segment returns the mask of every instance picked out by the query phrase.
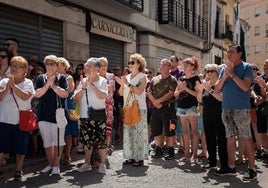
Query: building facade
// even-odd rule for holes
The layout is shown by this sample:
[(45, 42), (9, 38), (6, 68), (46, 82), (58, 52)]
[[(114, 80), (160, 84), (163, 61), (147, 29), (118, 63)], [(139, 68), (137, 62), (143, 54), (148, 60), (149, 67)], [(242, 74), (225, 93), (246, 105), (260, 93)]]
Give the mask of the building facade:
[(109, 69), (112, 70), (117, 65), (126, 66), (130, 54), (137, 52), (142, 54), (146, 59), (149, 68), (156, 72), (158, 69), (162, 58), (167, 58), (174, 54), (182, 59), (192, 56), (196, 56), (201, 62), (201, 67), (208, 63), (215, 63), (220, 64), (221, 60), (224, 56), (224, 45), (233, 41), (233, 36), (229, 34), (232, 30), (233, 18), (233, 0), (156, 0), (44, 0), (15, 0), (11, 1), (7, 0), (0, 0), (0, 42), (9, 37), (16, 37), (20, 42), (19, 53), (27, 58), (29, 55), (38, 55), (41, 59), (48, 54), (53, 54), (66, 57), (69, 61), (75, 64), (84, 63), (87, 58), (92, 56), (96, 57), (105, 56), (109, 59)]
[(239, 5), (240, 11), (239, 18), (248, 23), (248, 28), (246, 32), (245, 33), (245, 43), (247, 60), (248, 62), (257, 64), (261, 68), (263, 63), (268, 57), (268, 19), (267, 21), (268, 13), (268, 0), (257, 0), (253, 1), (247, 0), (240, 0), (240, 4)]

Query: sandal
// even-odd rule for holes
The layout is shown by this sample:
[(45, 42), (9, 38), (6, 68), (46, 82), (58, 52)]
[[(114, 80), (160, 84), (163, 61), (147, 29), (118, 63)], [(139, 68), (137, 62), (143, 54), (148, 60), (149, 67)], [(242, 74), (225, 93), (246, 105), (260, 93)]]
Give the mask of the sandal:
[(190, 159), (185, 157), (181, 157), (183, 158), (179, 159), (180, 162), (190, 162)]
[(206, 153), (203, 153), (203, 152), (197, 155), (199, 156), (196, 157), (201, 158), (206, 158), (207, 157)]
[(127, 159), (129, 160), (125, 160), (123, 163), (124, 165), (131, 164), (135, 163), (136, 161), (133, 159)]
[(72, 159), (67, 157), (66, 156), (62, 162), (62, 165), (70, 165), (70, 164), (72, 161)]
[(19, 181), (21, 181), (22, 177), (22, 171), (15, 171), (14, 178), (14, 180)]

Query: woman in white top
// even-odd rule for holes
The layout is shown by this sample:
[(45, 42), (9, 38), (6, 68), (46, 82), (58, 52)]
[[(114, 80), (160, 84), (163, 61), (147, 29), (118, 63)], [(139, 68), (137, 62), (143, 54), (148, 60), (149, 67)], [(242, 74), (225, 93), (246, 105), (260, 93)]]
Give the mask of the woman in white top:
[[(16, 180), (21, 180), (22, 176), (22, 169), (25, 155), (27, 154), (28, 145), (29, 141), (29, 132), (25, 132), (20, 130), (18, 125), (19, 123), (19, 110), (27, 110), (31, 108), (31, 100), (35, 93), (34, 87), (32, 81), (26, 78), (26, 74), (28, 69), (28, 63), (24, 58), (20, 56), (16, 56), (11, 59), (11, 63), (10, 67), (11, 73), (8, 77), (1, 80), (0, 83), (0, 147), (0, 161), (2, 161), (3, 156), (4, 152), (8, 153), (9, 152), (14, 151), (16, 155), (16, 168), (14, 178)], [(17, 100), (18, 108), (16, 104), (15, 99)]]
[(80, 118), (81, 122), (80, 127), (80, 141), (83, 145), (85, 152), (85, 163), (76, 170), (79, 172), (83, 172), (88, 171), (92, 169), (90, 162), (93, 149), (97, 149), (101, 159), (101, 164), (99, 164), (99, 168), (98, 173), (104, 174), (106, 173), (105, 160), (107, 147), (106, 138), (106, 124), (105, 103), (108, 92), (107, 80), (99, 75), (98, 72), (100, 67), (100, 63), (98, 58), (89, 58), (84, 66), (84, 72), (86, 77), (82, 79), (80, 84), (75, 92), (73, 99), (80, 102)]
[(146, 65), (146, 61), (144, 57), (143, 58), (141, 54), (137, 54), (137, 53), (130, 56), (130, 60), (128, 63), (131, 73), (127, 75), (122, 77), (123, 78), (116, 77), (116, 81), (120, 84), (123, 90), (124, 102), (124, 106), (129, 92), (134, 92), (135, 97), (138, 101), (141, 117), (140, 121), (133, 126), (124, 125), (123, 144), (123, 157), (127, 159), (123, 164), (131, 164), (134, 166), (143, 166), (144, 160), (148, 158), (148, 136), (147, 117), (146, 96), (145, 91), (147, 83), (147, 79), (145, 74), (143, 72)]

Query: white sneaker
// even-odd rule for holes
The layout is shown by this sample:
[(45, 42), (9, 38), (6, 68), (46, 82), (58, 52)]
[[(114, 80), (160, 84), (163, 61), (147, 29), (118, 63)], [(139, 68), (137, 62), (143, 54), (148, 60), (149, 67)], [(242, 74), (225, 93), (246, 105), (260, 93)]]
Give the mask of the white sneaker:
[(40, 172), (44, 174), (45, 173), (47, 173), (51, 171), (52, 169), (52, 167), (48, 165), (48, 167), (47, 165), (44, 169), (43, 168)]
[(52, 170), (51, 174), (54, 175), (59, 175), (60, 173), (60, 168), (58, 167), (53, 167)]
[(92, 169), (91, 165), (89, 165), (86, 163), (85, 163), (79, 167), (76, 171), (81, 172), (91, 171)]
[(98, 173), (102, 174), (106, 174), (106, 165), (104, 164), (100, 164), (99, 166)]

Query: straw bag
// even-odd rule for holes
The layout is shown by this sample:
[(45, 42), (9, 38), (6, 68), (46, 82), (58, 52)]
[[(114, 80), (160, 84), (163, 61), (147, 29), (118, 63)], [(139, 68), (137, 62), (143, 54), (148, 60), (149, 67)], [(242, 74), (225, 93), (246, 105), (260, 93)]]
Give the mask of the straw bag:
[[(135, 98), (135, 94), (131, 92), (129, 92), (127, 97), (126, 104), (123, 108), (123, 112), (124, 116), (123, 121), (125, 125), (132, 126), (139, 122), (141, 118), (140, 113), (140, 112), (137, 99)], [(134, 99), (132, 103), (130, 103), (130, 100), (132, 96)]]

